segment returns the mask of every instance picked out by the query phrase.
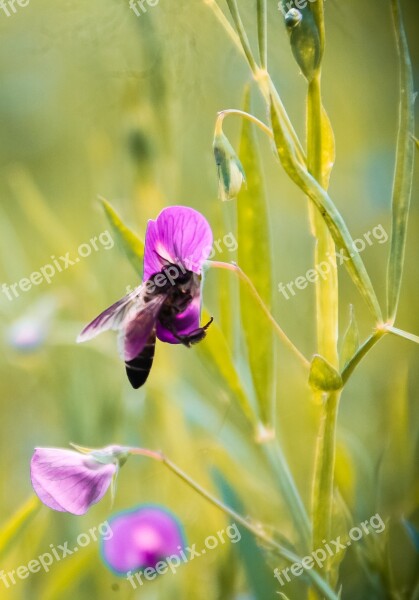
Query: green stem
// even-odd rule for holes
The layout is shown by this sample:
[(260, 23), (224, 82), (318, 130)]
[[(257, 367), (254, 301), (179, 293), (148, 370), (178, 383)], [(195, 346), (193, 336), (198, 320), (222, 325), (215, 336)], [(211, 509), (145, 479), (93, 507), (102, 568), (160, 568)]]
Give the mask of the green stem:
[(365, 342), (361, 345), (357, 351), (347, 363), (344, 368), (341, 374), (342, 379), (344, 386), (352, 374), (356, 367), (370, 350), (386, 333), (386, 329), (382, 328), (378, 328), (374, 333), (369, 336)]
[(221, 127), (220, 122), (222, 122), (225, 116), (232, 114), (239, 115), (255, 124), (267, 135), (272, 139), (275, 139), (272, 130), (268, 126), (258, 119), (252, 115), (244, 111), (236, 109), (226, 109), (218, 112), (215, 130), (217, 133)]
[(362, 360), (373, 346), (385, 335), (389, 333), (416, 343), (419, 343), (419, 336), (410, 333), (394, 327), (387, 323), (385, 323), (378, 326), (374, 333), (369, 336), (347, 363), (341, 373), (343, 384), (345, 384), (348, 380), (357, 366)]
[(257, 7), (258, 29), (258, 33), (259, 51), (261, 66), (263, 69), (267, 69), (267, 0), (257, 0)]
[(395, 327), (388, 325), (385, 330), (392, 334), (414, 342), (419, 344), (419, 337), (415, 335)]
[(233, 20), (244, 52), (250, 67), (253, 73), (257, 73), (258, 67), (254, 58), (247, 35), (242, 22), (239, 12), (236, 0), (226, 0)]
[[(315, 258), (315, 265), (326, 263), (330, 265), (330, 270), (326, 277), (316, 278), (317, 327), (318, 353), (324, 357), (334, 367), (338, 367), (338, 352), (337, 348), (338, 336), (338, 283), (335, 244), (326, 224), (318, 210), (310, 203), (310, 214), (314, 235), (316, 239)], [(328, 184), (325, 165), (323, 163), (324, 155), (323, 148), (324, 144), (322, 123), (323, 123), (321, 92), (320, 73), (318, 73), (309, 84), (307, 102), (307, 160), (309, 172), (317, 181), (323, 189), (327, 190)]]
[(253, 283), (240, 267), (234, 263), (227, 263), (216, 261), (210, 261), (206, 261), (206, 266), (225, 269), (236, 273), (247, 286), (255, 298), (269, 320), (279, 337), (284, 343), (297, 357), (306, 370), (310, 368), (310, 363), (288, 337), (272, 315), (257, 291)]
[(249, 43), (240, 18), (235, 0), (227, 0), (231, 12), (239, 35), (233, 30), (229, 22), (215, 0), (203, 0), (213, 12), (215, 16), (239, 50), (246, 58), (255, 80), (268, 106), (269, 106), (271, 96), (275, 98), (279, 115), (280, 115), (281, 123), (295, 148), (295, 154), (302, 165), (305, 165), (305, 154), (300, 142), (286, 111), (281, 99), (275, 86), (266, 70), (257, 66), (252, 54)]
[(221, 25), (240, 53), (246, 58), (240, 39), (236, 32), (215, 0), (203, 0), (204, 4), (210, 7), (214, 15)]
[[(330, 540), (332, 520), (337, 417), (341, 391), (332, 391), (325, 394), (316, 450), (313, 485), (313, 531), (312, 546), (313, 550), (319, 548), (325, 539)], [(330, 270), (326, 278), (318, 278), (316, 284), (316, 313), (318, 352), (333, 366), (337, 368), (339, 363), (338, 354), (338, 283), (335, 242), (320, 212), (310, 205), (310, 210), (313, 233), (316, 239), (315, 266), (325, 262), (330, 265)], [(323, 189), (327, 191), (329, 176), (329, 165), (324, 163), (330, 159), (324, 149), (327, 143), (325, 136), (325, 123), (321, 95), (321, 66), (309, 83), (307, 101), (307, 163), (308, 171)], [(323, 1), (319, 0), (313, 10), (320, 37), (322, 56), (323, 54), (325, 33), (324, 28)], [(329, 558), (320, 570), (325, 572), (326, 581), (329, 579)], [(331, 136), (331, 132), (326, 133)]]
[[(295, 562), (301, 563), (301, 558), (297, 555), (268, 536), (261, 527), (253, 524), (250, 520), (245, 518), (226, 505), (196, 482), (179, 467), (165, 456), (162, 452), (147, 450), (139, 448), (129, 448), (130, 454), (145, 456), (158, 461), (164, 465), (189, 486), (214, 506), (227, 515), (246, 529), (278, 555), (291, 564)], [(320, 593), (328, 600), (338, 600), (338, 597), (328, 584), (315, 570), (311, 569), (306, 572)]]
[(323, 0), (318, 0), (310, 5), (310, 9), (314, 17), (315, 22), (318, 30), (320, 43), (320, 66), (321, 64), (324, 52), (325, 40), (325, 35), (324, 12), (324, 4)]
[(311, 534), (311, 524), (305, 507), (298, 491), (282, 449), (276, 438), (271, 438), (261, 443), (261, 447), (268, 461), (278, 477), (279, 484), (283, 498), (292, 515), (296, 529), (302, 542), (302, 549), (306, 552), (310, 548)]
[[(313, 492), (313, 540), (312, 545), (313, 549), (321, 548), (323, 540), (331, 540), (331, 523), (333, 504), (334, 473), (336, 445), (336, 430), (337, 418), (340, 395), (341, 391), (334, 391), (326, 394), (323, 407), (323, 411), (318, 438), (316, 453)], [(327, 581), (329, 577), (329, 558), (319, 571), (324, 573)]]
[[(305, 168), (306, 162), (306, 158), (304, 150), (300, 142), (296, 132), (289, 118), (280, 96), (273, 82), (268, 73), (265, 74), (262, 70), (259, 76), (258, 81), (261, 91), (264, 96), (267, 103), (268, 110), (271, 102), (271, 98), (273, 98), (275, 102), (281, 124), (289, 137), (295, 150), (295, 154), (301, 166)], [(266, 83), (263, 81), (266, 76)]]

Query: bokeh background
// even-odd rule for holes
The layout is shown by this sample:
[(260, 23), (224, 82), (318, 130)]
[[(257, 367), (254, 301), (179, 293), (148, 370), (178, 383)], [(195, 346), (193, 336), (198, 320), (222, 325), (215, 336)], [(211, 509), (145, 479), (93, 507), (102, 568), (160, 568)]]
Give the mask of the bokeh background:
[[(241, 107), (244, 87), (251, 81), (247, 67), (204, 2), (162, 0), (138, 18), (125, 0), (32, 0), (9, 17), (0, 8), (0, 283), (13, 284), (62, 254), (76, 255), (78, 246), (110, 228), (96, 197), (106, 197), (135, 231), (143, 237), (147, 221), (169, 204), (185, 204), (200, 210), (212, 225), (215, 239), (222, 239), (234, 227), (234, 206), (219, 203), (212, 144), (215, 115), (220, 109)], [(31, 495), (29, 464), (34, 446), (133, 444), (162, 450), (201, 483), (218, 493), (213, 473), (220, 472), (241, 497), (243, 513), (257, 517), (280, 535), (295, 535), (272, 474), (260, 453), (248, 443), (249, 433), (233, 394), (219, 374), (209, 369), (200, 351), (159, 344), (152, 373), (144, 389), (132, 391), (117, 353), (115, 335), (107, 334), (92, 343), (77, 347), (75, 339), (82, 325), (141, 281), (116, 244), (112, 249), (101, 248), (72, 267), (11, 301), (0, 292), (0, 405), (0, 523), (6, 523)], [(413, 598), (414, 576), (419, 570), (417, 554), (402, 519), (419, 528), (418, 443), (418, 347), (406, 341), (387, 337), (364, 361), (345, 390), (340, 412), (337, 481), (355, 525), (378, 511), (390, 524), (372, 549), (361, 543), (345, 557), (341, 571), (345, 581), (343, 598)], [(327, 48), (323, 73), (324, 100), (336, 135), (337, 156), (330, 191), (356, 239), (380, 224), (389, 232), (391, 191), (397, 124), (398, 82), (396, 55), (389, 5), (381, 0), (326, 0)], [(107, 570), (94, 543), (79, 553), (7, 589), (0, 583), (0, 596), (11, 599), (160, 598), (202, 599), (261, 598), (248, 577), (245, 541), (235, 547), (229, 543), (136, 591)], [(268, 142), (259, 138), (273, 237), (274, 282), (289, 282), (310, 269), (313, 253), (305, 199), (275, 162)], [(129, 461), (120, 475), (114, 511), (156, 501), (172, 510), (184, 525), (188, 542), (198, 544), (228, 523), (224, 517), (159, 465), (143, 459)], [(277, 378), (277, 428), (304, 499), (308, 503), (319, 412), (292, 354), (278, 343)], [(112, 511), (108, 496), (82, 519), (40, 508), (21, 531), (0, 550), (0, 569), (11, 570), (47, 551), (50, 544), (73, 543), (78, 534), (103, 521)], [(292, 56), (281, 13), (273, 0), (269, 2), (269, 55), (271, 72), (298, 133), (304, 138), (305, 83)], [(314, 286), (287, 300), (275, 290), (272, 310), (285, 330), (307, 356), (315, 351)], [(398, 327), (419, 334), (417, 248), (419, 224), (416, 176)], [(342, 333), (348, 324), (349, 305), (353, 303), (364, 336), (372, 326), (367, 310), (342, 266), (339, 272)], [(361, 255), (383, 302), (389, 244), (376, 243)], [(210, 271), (205, 282), (205, 304), (223, 328), (221, 304), (238, 302), (233, 292), (229, 297), (218, 274)], [(419, 64), (418, 8), (416, 0), (402, 2), (416, 78)], [(252, 43), (256, 43), (254, 1), (240, 1)], [(35, 339), (24, 349), (16, 333), (23, 317)], [(234, 145), (238, 143), (239, 120), (227, 120), (225, 129)], [(256, 87), (252, 92), (253, 111), (263, 120), (267, 119)], [(233, 261), (237, 255), (222, 244), (217, 260)], [(298, 581), (286, 591), (291, 599), (305, 597)], [(369, 580), (361, 564), (372, 564), (373, 580)]]

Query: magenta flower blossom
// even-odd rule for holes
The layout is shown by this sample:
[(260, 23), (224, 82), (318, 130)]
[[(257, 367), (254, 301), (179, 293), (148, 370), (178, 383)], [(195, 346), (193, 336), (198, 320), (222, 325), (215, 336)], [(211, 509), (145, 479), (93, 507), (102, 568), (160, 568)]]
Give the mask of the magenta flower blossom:
[(113, 533), (112, 538), (102, 541), (102, 555), (105, 562), (110, 569), (117, 574), (122, 575), (148, 567), (154, 567), (160, 561), (172, 555), (179, 555), (185, 544), (183, 529), (174, 515), (162, 507), (151, 505), (139, 506), (133, 509), (119, 513), (109, 519), (109, 523)]
[(212, 245), (212, 231), (206, 219), (198, 212), (188, 207), (172, 206), (163, 210), (156, 219), (148, 222), (145, 241), (144, 264), (144, 283), (125, 297), (111, 306), (85, 327), (78, 338), (79, 342), (89, 340), (105, 330), (115, 329), (120, 332), (122, 353), (128, 377), (133, 387), (137, 388), (145, 383), (153, 363), (156, 335), (161, 341), (173, 344), (183, 343), (187, 347), (202, 340), (211, 321), (202, 327), (200, 323), (202, 272), (203, 264), (210, 254)]
[(111, 484), (115, 481), (119, 468), (125, 461), (127, 457), (127, 449), (117, 446), (110, 446), (101, 450), (79, 452), (72, 450), (53, 448), (36, 448), (31, 461), (31, 477), (32, 485), (36, 494), (43, 503), (56, 511), (67, 512), (77, 515), (85, 514), (92, 505), (100, 501)]

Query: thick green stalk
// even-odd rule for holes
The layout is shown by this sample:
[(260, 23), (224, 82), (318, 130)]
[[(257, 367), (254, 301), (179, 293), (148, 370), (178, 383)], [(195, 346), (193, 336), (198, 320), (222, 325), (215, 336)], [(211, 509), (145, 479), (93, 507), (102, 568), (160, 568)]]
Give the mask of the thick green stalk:
[[(331, 234), (321, 215), (311, 204), (310, 208), (313, 233), (316, 239), (315, 265), (326, 263), (331, 267), (326, 278), (318, 278), (316, 282), (316, 316), (318, 353), (337, 369), (339, 364), (338, 349), (338, 281), (335, 244)], [(314, 551), (321, 546), (323, 540), (330, 540), (332, 519), (337, 416), (341, 391), (332, 391), (324, 394), (324, 401), (317, 444), (313, 485), (313, 528), (312, 547)], [(334, 159), (333, 136), (329, 122), (324, 113), (321, 96), (321, 65), (309, 83), (307, 102), (307, 169), (325, 191), (328, 187), (331, 166)], [(324, 50), (324, 26), (323, 1), (318, 0), (313, 10), (317, 28), (319, 32), (322, 58)], [(328, 559), (323, 568), (328, 581)]]
[[(335, 244), (326, 224), (320, 213), (310, 204), (310, 215), (314, 235), (316, 239), (315, 258), (315, 266), (325, 263), (331, 267), (325, 278), (321, 277), (316, 279), (317, 330), (318, 352), (334, 367), (338, 367), (338, 352), (337, 348), (338, 334), (338, 283)], [(325, 165), (323, 161), (328, 160), (327, 155), (324, 151), (323, 124), (324, 119), (321, 98), (320, 73), (318, 73), (309, 84), (307, 103), (307, 160), (309, 172), (326, 191), (328, 184), (328, 173), (329, 165)]]
[[(321, 547), (324, 540), (331, 540), (331, 525), (333, 502), (334, 475), (336, 442), (336, 427), (339, 402), (341, 391), (336, 391), (325, 393), (322, 415), (318, 437), (316, 453), (313, 492), (313, 551)], [(328, 581), (328, 560), (323, 566), (324, 576)]]

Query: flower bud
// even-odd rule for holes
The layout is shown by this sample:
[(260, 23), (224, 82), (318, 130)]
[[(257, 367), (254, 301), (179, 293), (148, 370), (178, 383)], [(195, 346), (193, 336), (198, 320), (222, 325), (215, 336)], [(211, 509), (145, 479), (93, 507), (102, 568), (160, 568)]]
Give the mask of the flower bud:
[(321, 47), (319, 33), (314, 17), (309, 8), (305, 8), (302, 12), (294, 8), (288, 11), (285, 16), (285, 23), (290, 36), (291, 47), (294, 57), (298, 64), (303, 74), (309, 82), (312, 80), (319, 66), (321, 57)]
[(222, 201), (231, 200), (236, 198), (243, 184), (246, 183), (244, 170), (236, 153), (220, 127), (220, 131), (216, 131), (213, 144), (214, 155), (217, 167), (219, 183), (219, 197)]

